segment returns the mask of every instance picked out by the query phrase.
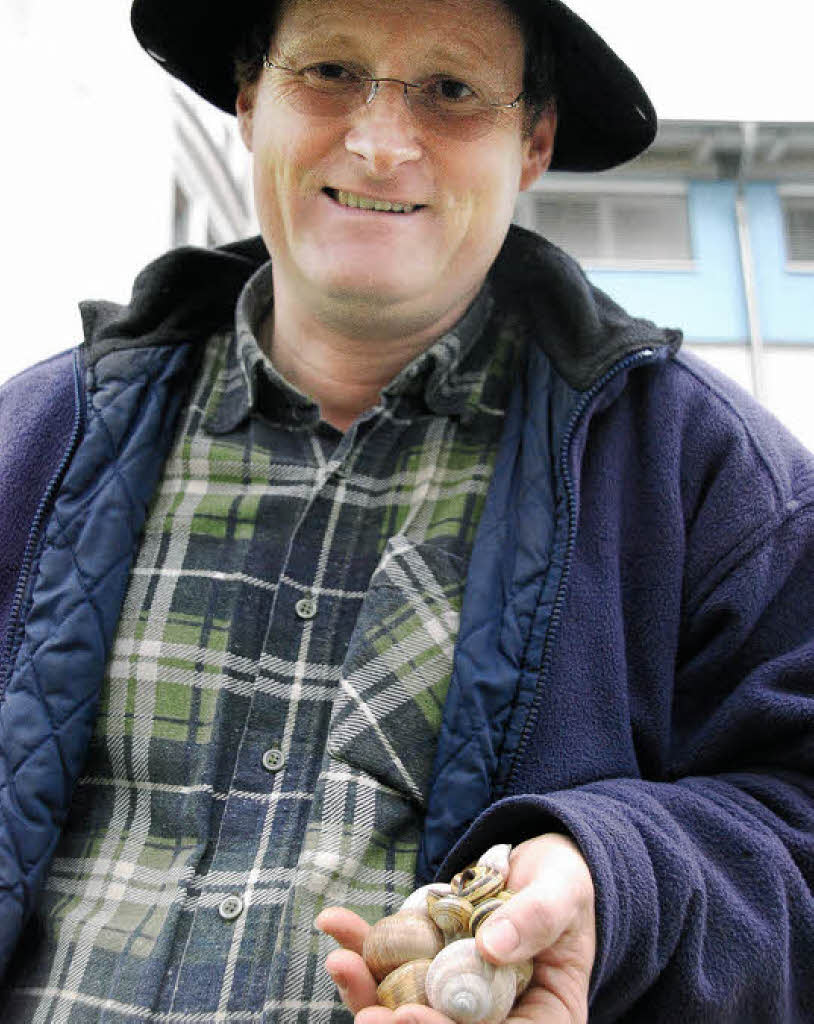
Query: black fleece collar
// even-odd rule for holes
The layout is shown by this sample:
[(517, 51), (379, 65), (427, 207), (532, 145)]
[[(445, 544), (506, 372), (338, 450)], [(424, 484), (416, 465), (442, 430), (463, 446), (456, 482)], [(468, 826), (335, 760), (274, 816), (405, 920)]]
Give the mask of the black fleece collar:
[[(534, 339), (570, 386), (584, 391), (624, 355), (645, 347), (677, 350), (682, 340), (680, 331), (659, 328), (650, 321), (631, 317), (603, 292), (591, 284), (577, 262), (537, 234), (513, 225), (488, 276), (499, 308), (510, 308), (511, 303), (524, 311)], [(269, 257), (262, 239), (258, 236), (214, 250), (183, 248), (171, 250), (146, 267), (135, 280), (129, 305), (85, 302), (80, 305), (85, 333), (84, 358), (90, 366), (108, 352), (125, 348), (204, 341), (215, 331), (232, 324), (237, 300), (246, 281)]]

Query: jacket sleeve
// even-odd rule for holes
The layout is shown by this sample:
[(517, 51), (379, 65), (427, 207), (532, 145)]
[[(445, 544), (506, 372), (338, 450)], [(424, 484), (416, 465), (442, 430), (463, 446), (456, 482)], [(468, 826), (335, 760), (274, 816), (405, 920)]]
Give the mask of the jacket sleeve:
[(664, 716), (662, 763), (646, 766), (647, 751), (639, 747), (641, 775), (600, 773), (597, 779), (558, 789), (525, 785), (517, 794), (498, 801), (476, 819), (440, 869), (444, 878), (496, 841), (519, 841), (552, 829), (572, 835), (588, 861), (596, 888), (598, 946), (591, 987), (591, 1021), (756, 1023), (814, 1021), (814, 531), (814, 492), (810, 456), (791, 474), (792, 488), (732, 546), (733, 528), (714, 528), (724, 514), (741, 525), (758, 479), (738, 473), (739, 485), (722, 498), (722, 474), (698, 487), (694, 523), (705, 539), (687, 543), (703, 567), (682, 597), (674, 661), (673, 687)]
[[(0, 653), (6, 650), (8, 621), (30, 534), (40, 502), (50, 482), (57, 472), (69, 443), (78, 411), (73, 351), (66, 351), (39, 364), (13, 378), (0, 387)], [(6, 667), (0, 663), (0, 679)]]

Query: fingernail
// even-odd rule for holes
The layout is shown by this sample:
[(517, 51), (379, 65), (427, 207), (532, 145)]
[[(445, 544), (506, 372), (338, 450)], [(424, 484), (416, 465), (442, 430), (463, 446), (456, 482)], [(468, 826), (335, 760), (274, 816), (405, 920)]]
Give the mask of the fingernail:
[(508, 955), (520, 945), (520, 937), (513, 923), (507, 917), (490, 922), (485, 922), (481, 929), (483, 945), (490, 954), (496, 957), (502, 957)]

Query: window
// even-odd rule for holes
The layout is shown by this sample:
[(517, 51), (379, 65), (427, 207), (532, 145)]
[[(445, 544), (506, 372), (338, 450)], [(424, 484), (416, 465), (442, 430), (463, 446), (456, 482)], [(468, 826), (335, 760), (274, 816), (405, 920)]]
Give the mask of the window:
[(787, 196), (782, 199), (784, 219), (787, 258), (789, 262), (814, 263), (814, 197), (797, 197)]
[(613, 264), (636, 263), (661, 263), (692, 260), (686, 195), (645, 195), (633, 193), (575, 193), (525, 192), (518, 197), (515, 222), (538, 232), (580, 260)]

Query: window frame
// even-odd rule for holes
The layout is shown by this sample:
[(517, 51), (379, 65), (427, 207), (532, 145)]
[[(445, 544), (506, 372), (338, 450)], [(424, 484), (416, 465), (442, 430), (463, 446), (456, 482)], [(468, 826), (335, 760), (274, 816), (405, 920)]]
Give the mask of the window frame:
[(567, 175), (557, 178), (542, 179), (525, 193), (529, 195), (538, 195), (547, 199), (564, 198), (593, 198), (599, 201), (598, 220), (599, 235), (605, 245), (612, 234), (611, 211), (613, 199), (652, 197), (676, 198), (682, 200), (686, 209), (687, 231), (690, 254), (689, 258), (660, 257), (656, 259), (594, 256), (588, 257), (574, 257), (585, 270), (625, 272), (691, 272), (697, 269), (692, 220), (690, 216), (688, 183), (676, 180), (651, 181), (633, 180), (605, 180), (600, 185)]
[(809, 275), (814, 273), (814, 259), (808, 260), (800, 260), (792, 258), (790, 251), (787, 212), (789, 202), (799, 201), (814, 213), (814, 185), (792, 184), (787, 184), (778, 186), (778, 196), (780, 201), (781, 223), (784, 257), (784, 268), (787, 273)]

